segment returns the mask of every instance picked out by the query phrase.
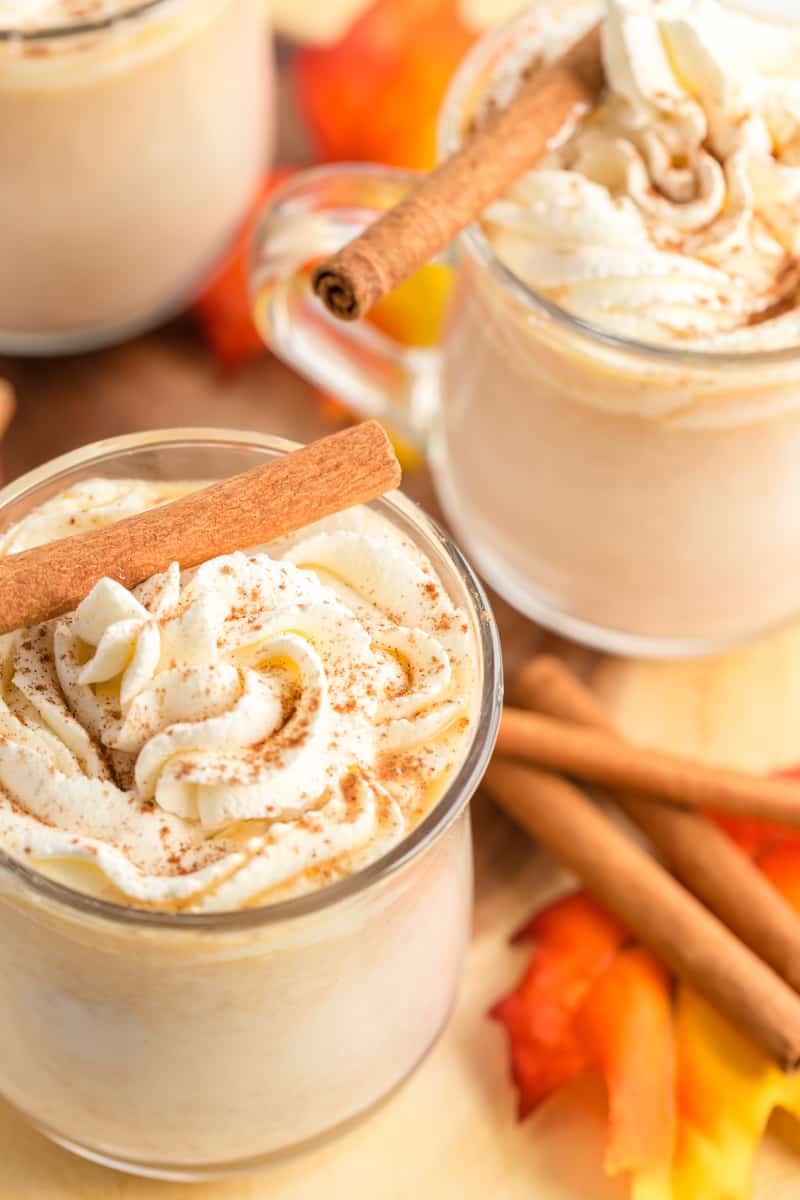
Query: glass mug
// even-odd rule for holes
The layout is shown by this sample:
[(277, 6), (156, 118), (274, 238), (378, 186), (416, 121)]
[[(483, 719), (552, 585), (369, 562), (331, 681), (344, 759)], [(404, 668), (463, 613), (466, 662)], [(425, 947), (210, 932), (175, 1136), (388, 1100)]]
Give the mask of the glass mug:
[[(427, 445), (439, 493), (450, 524), (486, 579), (521, 612), (548, 627), (604, 650), (650, 656), (681, 656), (715, 651), (784, 622), (800, 609), (800, 349), (734, 356), (646, 346), (593, 328), (539, 295), (499, 260), (477, 224), (458, 237), (454, 293), (441, 345), (433, 351), (400, 347), (369, 325), (337, 325), (310, 294), (306, 265), (343, 244), (404, 194), (415, 176), (383, 167), (347, 164), (315, 169), (292, 179), (266, 210), (254, 247), (252, 285), (257, 322), (270, 346), (297, 369), (362, 412), (381, 417)], [(543, 16), (553, 45), (554, 22), (581, 9), (588, 25), (603, 9), (597, 0), (540, 0), (520, 18), (473, 47), (457, 73), (443, 106), (439, 129), (439, 157), (453, 153), (488, 87), (504, 89), (534, 52)]]
[(188, 302), (236, 233), (261, 181), (272, 143), (272, 63), (265, 0), (152, 0), (136, 3), (116, 2), (114, 14), (52, 28), (0, 30), (0, 352), (45, 354), (79, 350), (118, 341), (173, 314)]
[[(472, 858), (468, 806), (493, 748), (500, 708), (502, 672), (495, 625), (486, 619), (486, 597), (457, 548), (411, 502), (396, 493), (372, 505), (427, 555), (450, 597), (467, 613), (476, 646), (479, 716), (462, 764), (429, 815), (387, 855), (348, 878), (306, 895), (259, 908), (211, 914), (170, 914), (133, 908), (90, 897), (43, 876), (0, 851), (0, 957), (14, 968), (0, 973), (0, 1094), (49, 1137), (84, 1157), (137, 1174), (180, 1180), (202, 1179), (260, 1165), (279, 1152), (302, 1148), (354, 1120), (388, 1094), (418, 1064), (444, 1027), (455, 999), (470, 929), (472, 898)], [(96, 443), (54, 460), (0, 490), (0, 529), (5, 529), (47, 498), (82, 479), (97, 477), (179, 480), (225, 478), (295, 447), (282, 439), (227, 430), (189, 429), (130, 435)]]

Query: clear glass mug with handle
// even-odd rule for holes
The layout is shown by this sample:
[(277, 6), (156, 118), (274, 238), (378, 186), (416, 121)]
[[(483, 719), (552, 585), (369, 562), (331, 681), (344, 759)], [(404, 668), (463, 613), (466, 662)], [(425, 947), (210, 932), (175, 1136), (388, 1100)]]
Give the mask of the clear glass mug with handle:
[[(257, 322), (269, 346), (302, 373), (364, 414), (378, 416), (426, 446), (449, 523), (488, 581), (521, 611), (550, 628), (608, 651), (664, 657), (712, 652), (785, 622), (800, 606), (800, 349), (738, 354), (702, 353), (636, 343), (585, 324), (534, 291), (500, 261), (479, 225), (462, 232), (454, 248), (455, 285), (442, 345), (432, 350), (410, 349), (393, 342), (370, 324), (339, 325), (310, 294), (308, 264), (334, 251), (401, 197), (417, 178), (411, 173), (371, 165), (345, 164), (318, 168), (293, 177), (264, 213), (254, 248), (252, 285)], [(552, 21), (564, 21), (565, 39), (602, 13), (599, 0), (539, 0), (522, 17), (477, 44), (459, 69), (444, 103), (439, 126), (439, 157), (452, 154), (487, 88), (503, 89), (535, 51), (542, 17), (549, 15), (548, 50), (560, 50)]]

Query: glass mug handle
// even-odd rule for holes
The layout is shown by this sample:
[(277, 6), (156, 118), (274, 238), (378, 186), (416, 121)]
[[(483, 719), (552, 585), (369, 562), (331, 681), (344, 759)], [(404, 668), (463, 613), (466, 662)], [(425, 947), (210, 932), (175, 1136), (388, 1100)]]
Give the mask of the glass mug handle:
[(367, 322), (343, 322), (331, 317), (312, 293), (309, 283), (312, 264), (333, 253), (389, 208), (397, 203), (418, 178), (414, 172), (367, 164), (338, 164), (309, 169), (290, 178), (268, 203), (261, 216), (252, 247), (250, 286), (256, 325), (268, 346), (307, 379), (365, 416), (377, 417), (418, 446), (425, 444), (439, 389), (439, 350), (405, 347)]

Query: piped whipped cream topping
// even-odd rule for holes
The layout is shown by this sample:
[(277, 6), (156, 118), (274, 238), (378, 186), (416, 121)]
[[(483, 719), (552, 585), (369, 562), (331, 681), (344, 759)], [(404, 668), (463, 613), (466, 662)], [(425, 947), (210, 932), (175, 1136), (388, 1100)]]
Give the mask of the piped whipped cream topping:
[(606, 99), (566, 142), (550, 153), (487, 213), (485, 227), (500, 257), (536, 290), (593, 325), (645, 342), (741, 352), (798, 345), (800, 332), (800, 26), (765, 21), (712, 0), (607, 0), (607, 4), (583, 4), (563, 23), (543, 21), (540, 34), (544, 57), (553, 57), (605, 11), (604, 56), (608, 86)]
[[(301, 893), (349, 874), (396, 846), (432, 808), (464, 753), (473, 721), (476, 686), (473, 636), (466, 615), (454, 607), (426, 559), (387, 522), (368, 510), (354, 510), (277, 549), (217, 557), (186, 573), (176, 564), (131, 591), (111, 579), (100, 580), (72, 615), (0, 638), (0, 847), (43, 872), (84, 890), (135, 905), (196, 911), (241, 908)], [(6, 553), (110, 521), (168, 499), (177, 490), (139, 482), (92, 480), (46, 502), (7, 534), (0, 549)]]

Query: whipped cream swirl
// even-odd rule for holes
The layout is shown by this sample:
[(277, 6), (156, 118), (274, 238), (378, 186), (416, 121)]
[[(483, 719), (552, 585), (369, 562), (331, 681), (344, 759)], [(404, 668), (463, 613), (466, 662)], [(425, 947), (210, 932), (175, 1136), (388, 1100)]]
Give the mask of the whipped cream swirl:
[[(172, 909), (227, 909), (262, 903), (323, 885), (374, 860), (403, 838), (430, 811), (465, 749), (475, 696), (474, 649), (467, 617), (453, 606), (426, 560), (388, 524), (365, 509), (313, 529), (276, 553), (238, 553), (211, 560), (184, 574), (177, 564), (131, 591), (109, 578), (99, 582), (71, 616), (0, 638), (0, 846), (53, 877), (127, 903)], [(5, 537), (4, 552), (39, 543), (70, 529), (94, 527), (167, 498), (170, 490), (137, 482), (99, 480), (79, 485), (35, 510)]]
[(500, 257), (535, 289), (592, 324), (642, 341), (744, 351), (797, 345), (800, 328), (800, 26), (771, 23), (712, 0), (607, 0), (607, 5), (581, 4), (560, 27), (540, 30), (545, 58), (554, 55), (605, 11), (604, 56), (608, 86), (607, 98), (566, 142), (550, 154), (487, 214), (486, 228)]

